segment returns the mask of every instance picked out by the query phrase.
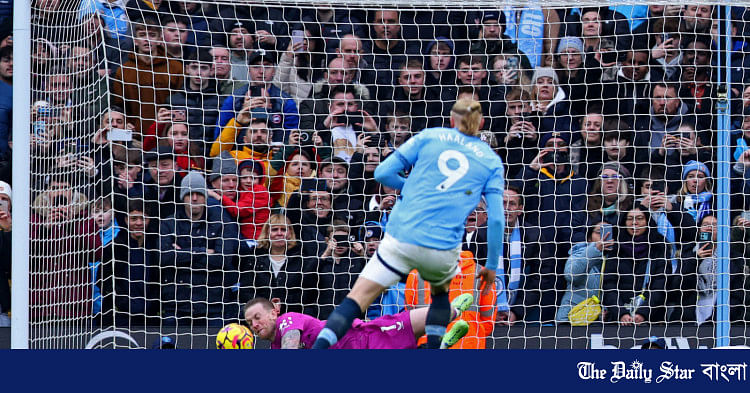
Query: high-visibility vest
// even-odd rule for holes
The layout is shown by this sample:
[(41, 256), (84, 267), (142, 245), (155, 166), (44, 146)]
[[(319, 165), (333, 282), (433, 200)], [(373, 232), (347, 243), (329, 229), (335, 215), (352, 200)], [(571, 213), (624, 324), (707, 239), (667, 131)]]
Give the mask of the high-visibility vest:
[[(491, 289), (487, 295), (481, 296), (481, 280), (475, 276), (481, 267), (476, 264), (473, 255), (470, 251), (461, 251), (459, 263), (460, 271), (453, 279), (450, 284), (449, 297), (451, 301), (463, 293), (471, 293), (474, 297), (474, 302), (468, 310), (462, 313), (460, 319), (465, 320), (469, 325), (469, 332), (451, 348), (456, 349), (460, 348), (467, 349), (484, 349), (486, 345), (486, 339), (492, 334), (496, 316), (496, 299), (497, 295), (494, 282)], [(407, 309), (413, 309), (427, 306), (431, 303), (430, 284), (422, 279), (414, 269), (408, 276), (405, 291), (405, 300)], [(418, 344), (426, 343), (426, 335), (418, 339)], [(453, 325), (453, 321), (448, 326), (448, 331)]]

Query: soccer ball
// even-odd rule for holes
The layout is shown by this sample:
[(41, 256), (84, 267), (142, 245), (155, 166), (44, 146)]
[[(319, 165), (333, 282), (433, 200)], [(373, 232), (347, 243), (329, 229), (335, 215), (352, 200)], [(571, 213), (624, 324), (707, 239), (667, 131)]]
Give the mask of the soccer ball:
[(242, 325), (236, 323), (232, 323), (225, 326), (217, 333), (216, 344), (217, 349), (253, 349), (254, 343), (254, 336), (248, 328)]

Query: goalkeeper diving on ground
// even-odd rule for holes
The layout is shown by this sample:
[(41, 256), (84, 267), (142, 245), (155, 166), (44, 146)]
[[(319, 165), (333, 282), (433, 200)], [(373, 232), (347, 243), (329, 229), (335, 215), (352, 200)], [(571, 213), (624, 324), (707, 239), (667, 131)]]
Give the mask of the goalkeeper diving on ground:
[[(457, 262), (466, 219), (478, 204), (482, 196), (486, 197), (488, 216), (488, 256), (486, 266), (478, 273), (485, 291), (489, 291), (494, 282), (498, 265), (502, 266), (504, 222), (503, 204), (504, 174), (502, 161), (479, 136), (484, 120), (480, 103), (472, 100), (460, 99), (451, 109), (450, 128), (431, 128), (423, 130), (401, 146), (379, 165), (375, 172), (375, 179), (382, 184), (402, 191), (386, 227), (386, 234), (376, 253), (365, 267), (348, 295), (330, 316), (314, 344), (312, 349), (324, 349), (335, 345), (344, 338), (353, 323), (384, 290), (407, 276), (412, 269), (416, 269), (424, 280), (431, 284), (431, 304), (426, 314), (425, 329), (427, 336), (427, 348), (438, 349), (451, 319), (449, 284), (458, 271)], [(401, 176), (404, 171), (409, 171), (408, 177)]]
[[(280, 315), (280, 299), (254, 298), (246, 304), (244, 312), (245, 320), (255, 335), (259, 338), (271, 341), (271, 349), (310, 349), (326, 322), (305, 314), (291, 312)], [(355, 320), (352, 327), (336, 344), (331, 346), (332, 349), (415, 349), (419, 338), (424, 335), (428, 308), (420, 308), (374, 319), (370, 321)], [(468, 322), (459, 319), (443, 338), (441, 345), (444, 349), (450, 347), (460, 340), (469, 330)], [(454, 299), (451, 305), (451, 320), (457, 318), (472, 305), (473, 299), (472, 294), (462, 294)]]

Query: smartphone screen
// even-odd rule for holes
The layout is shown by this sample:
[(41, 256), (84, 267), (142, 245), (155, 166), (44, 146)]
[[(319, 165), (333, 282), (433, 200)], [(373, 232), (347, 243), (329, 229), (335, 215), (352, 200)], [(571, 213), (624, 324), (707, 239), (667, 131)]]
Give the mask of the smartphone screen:
[(132, 131), (127, 129), (112, 128), (109, 132), (108, 139), (112, 141), (123, 141), (125, 142), (132, 141)]
[(603, 63), (612, 63), (616, 61), (617, 59), (617, 52), (612, 51), (608, 51), (606, 52), (602, 52), (601, 58)]
[[(293, 46), (303, 42), (304, 38), (304, 31), (302, 30), (293, 30), (292, 33), (292, 44)], [(302, 52), (302, 48), (298, 48), (295, 52)]]

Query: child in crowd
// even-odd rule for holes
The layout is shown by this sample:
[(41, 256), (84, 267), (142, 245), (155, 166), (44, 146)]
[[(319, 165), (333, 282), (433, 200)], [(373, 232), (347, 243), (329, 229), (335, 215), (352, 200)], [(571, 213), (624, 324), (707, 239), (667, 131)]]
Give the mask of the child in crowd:
[(208, 190), (208, 194), (214, 198), (218, 199), (233, 218), (237, 218), (240, 222), (240, 229), (244, 238), (250, 240), (254, 240), (258, 238), (262, 229), (263, 225), (268, 219), (270, 212), (271, 201), (269, 191), (263, 183), (264, 177), (263, 165), (259, 162), (250, 158), (241, 162), (238, 168), (239, 178), (239, 192), (236, 201), (226, 196), (222, 197), (213, 190)]

